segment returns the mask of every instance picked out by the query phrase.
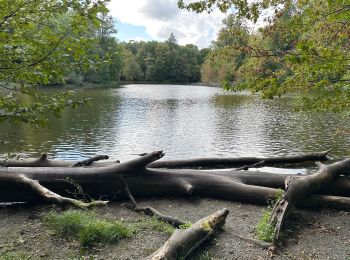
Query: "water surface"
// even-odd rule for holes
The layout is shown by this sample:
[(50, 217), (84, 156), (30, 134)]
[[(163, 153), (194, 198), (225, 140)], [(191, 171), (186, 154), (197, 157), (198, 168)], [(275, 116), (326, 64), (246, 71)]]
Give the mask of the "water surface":
[(167, 159), (199, 157), (204, 156), (268, 156), (294, 154), (328, 149), (333, 148), (332, 156), (341, 157), (349, 155), (350, 139), (350, 119), (348, 115), (332, 113), (308, 112), (292, 112), (290, 98), (264, 101), (253, 95), (228, 93), (218, 88), (187, 85), (129, 85), (115, 89), (81, 89), (76, 91), (76, 97), (92, 97), (91, 104), (77, 109), (70, 109), (63, 112), (61, 118), (51, 118), (49, 127), (41, 128), (25, 125), (0, 124), (0, 141), (6, 141), (0, 144), (0, 154), (13, 153), (22, 153), (29, 157), (45, 152), (55, 158), (74, 160), (97, 154), (108, 154), (114, 159), (127, 159), (135, 157), (134, 153), (142, 153), (160, 149), (165, 151)]

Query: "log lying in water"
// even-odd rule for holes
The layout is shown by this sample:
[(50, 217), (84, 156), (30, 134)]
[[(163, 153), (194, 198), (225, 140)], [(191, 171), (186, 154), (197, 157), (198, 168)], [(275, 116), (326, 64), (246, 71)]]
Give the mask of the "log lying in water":
[(110, 161), (102, 163), (97, 161), (110, 159), (108, 155), (99, 155), (83, 160), (79, 161), (75, 161), (55, 160), (49, 159), (47, 154), (42, 154), (40, 158), (34, 159), (0, 159), (0, 166), (5, 167), (68, 167), (91, 166), (105, 166), (110, 165), (115, 163), (119, 163), (119, 161)]
[(312, 161), (324, 161), (328, 160), (327, 154), (331, 151), (329, 150), (323, 152), (311, 153), (304, 154), (291, 156), (267, 157), (251, 157), (229, 158), (197, 158), (185, 160), (178, 160), (160, 161), (154, 162), (148, 165), (148, 167), (153, 168), (199, 168), (197, 167), (206, 168), (226, 168), (257, 164), (263, 162), (264, 162), (263, 166), (269, 166), (281, 164), (292, 164), (305, 162)]
[[(247, 165), (252, 165), (256, 164), (262, 166), (270, 166), (282, 164), (292, 164), (313, 161), (324, 161), (328, 160), (328, 154), (330, 150), (322, 152), (310, 153), (290, 156), (268, 157), (250, 157), (228, 158), (199, 158), (184, 160), (180, 160), (160, 161), (152, 163), (147, 166), (150, 168), (196, 168), (200, 167), (207, 168), (222, 168), (243, 167)], [(83, 161), (75, 162), (48, 159), (46, 154), (44, 154), (38, 159), (24, 159), (14, 160), (10, 159), (0, 160), (0, 166), (7, 167), (66, 167), (74, 165), (75, 166), (108, 166), (116, 163), (112, 161), (98, 162), (96, 161), (107, 159), (106, 155), (94, 157)]]

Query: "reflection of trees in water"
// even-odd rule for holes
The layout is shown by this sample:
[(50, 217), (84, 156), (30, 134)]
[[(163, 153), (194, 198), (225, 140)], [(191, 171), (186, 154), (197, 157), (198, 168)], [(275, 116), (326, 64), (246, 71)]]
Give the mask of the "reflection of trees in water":
[(228, 146), (234, 154), (253, 154), (258, 155), (262, 153), (267, 155), (276, 154), (286, 154), (319, 150), (323, 150), (334, 147), (334, 155), (343, 155), (347, 150), (350, 140), (347, 136), (334, 134), (340, 126), (344, 126), (344, 123), (350, 127), (350, 121), (344, 121), (341, 115), (332, 113), (310, 112), (293, 112), (291, 98), (284, 98), (272, 100), (259, 100), (252, 97), (230, 96), (228, 95), (215, 98), (215, 105), (219, 108), (217, 113), (216, 124), (217, 133), (216, 138), (219, 147), (226, 151)]
[(75, 109), (66, 109), (61, 113), (59, 118), (51, 116), (49, 116), (49, 125), (44, 128), (34, 126), (20, 123), (16, 125), (5, 123), (0, 125), (0, 140), (9, 141), (0, 147), (0, 153), (5, 153), (9, 152), (14, 153), (23, 151), (33, 155), (44, 152), (52, 153), (55, 148), (55, 144), (61, 144), (61, 142), (69, 143), (72, 149), (78, 148), (81, 144), (86, 143), (93, 145), (98, 145), (101, 134), (100, 127), (108, 128), (111, 121), (111, 116), (116, 114), (116, 110), (119, 97), (107, 95), (105, 90), (87, 90), (77, 90), (74, 98), (79, 98), (89, 96), (91, 97), (91, 103)]
[(213, 98), (213, 102), (216, 107), (222, 108), (229, 109), (233, 107), (238, 107), (236, 106), (247, 104), (247, 103), (251, 104), (251, 100), (255, 98), (253, 96), (243, 95), (218, 95)]
[(218, 109), (215, 121), (217, 132), (215, 135), (218, 149), (219, 149), (225, 152), (227, 156), (232, 155), (253, 155), (257, 156), (266, 154), (270, 147), (266, 143), (265, 129), (269, 126), (266, 125), (267, 112), (265, 108), (266, 104), (255, 96), (251, 95), (223, 95), (215, 98), (215, 104)]

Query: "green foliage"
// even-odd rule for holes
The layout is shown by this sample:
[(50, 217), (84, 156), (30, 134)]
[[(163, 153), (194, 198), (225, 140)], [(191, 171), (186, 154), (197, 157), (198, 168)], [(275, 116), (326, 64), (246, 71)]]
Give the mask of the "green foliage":
[(97, 243), (114, 243), (122, 238), (129, 237), (131, 233), (130, 228), (126, 225), (122, 223), (117, 221), (109, 222), (105, 220), (96, 220), (96, 219), (92, 221), (88, 221), (84, 228), (80, 230), (79, 235), (79, 241), (83, 247), (90, 247)]
[(281, 189), (277, 189), (274, 199), (268, 201), (268, 208), (263, 211), (263, 215), (259, 221), (255, 228), (255, 232), (256, 236), (259, 240), (262, 240), (268, 242), (273, 242), (274, 236), (274, 225), (271, 225), (269, 222), (272, 212), (272, 210), (275, 204), (283, 197), (284, 193), (285, 192)]
[[(79, 105), (85, 101), (74, 102), (70, 100), (71, 93), (67, 92), (61, 95), (48, 96), (37, 90), (37, 86), (56, 84), (61, 84), (65, 82), (65, 76), (73, 72), (78, 73), (101, 66), (110, 60), (106, 55), (97, 55), (92, 51), (101, 40), (97, 33), (104, 23), (103, 14), (109, 12), (105, 5), (108, 0), (72, 0), (62, 1), (56, 0), (50, 1), (2, 0), (0, 10), (0, 86), (3, 90), (0, 99), (0, 120), (20, 121), (40, 125), (44, 125), (48, 113), (58, 114), (64, 107)], [(75, 81), (79, 83), (79, 75), (75, 74)]]
[[(220, 32), (202, 68), (202, 81), (225, 83), (225, 89), (236, 90), (246, 89), (259, 93), (265, 98), (273, 98), (289, 93), (317, 93), (317, 97), (303, 98), (298, 104), (300, 109), (327, 110), (343, 111), (350, 109), (349, 64), (350, 54), (348, 34), (350, 26), (350, 4), (343, 0), (330, 1), (318, 1), (314, 0), (306, 1), (273, 0), (249, 2), (238, 0), (233, 1), (217, 0), (204, 0), (185, 4), (184, 1), (179, 1), (179, 7), (198, 12), (209, 11), (217, 7), (222, 11), (227, 11), (231, 8), (236, 8), (237, 14), (228, 16), (224, 23), (224, 27)], [(244, 24), (246, 20), (256, 20), (268, 8), (275, 11), (271, 16), (265, 17), (268, 24), (257, 31), (253, 30), (248, 31)]]
[(212, 260), (215, 258), (212, 258), (208, 252), (203, 253), (199, 254), (198, 258), (196, 259), (201, 260)]
[(181, 229), (187, 229), (192, 226), (192, 223), (188, 222), (188, 223), (183, 224), (178, 227)]
[(0, 252), (0, 260), (16, 260), (20, 259), (22, 260), (31, 259), (31, 258), (30, 254), (20, 251), (12, 251), (8, 252)]
[(89, 66), (89, 62), (87, 52), (91, 47), (95, 40), (84, 36), (88, 33), (96, 29), (100, 26), (99, 13), (109, 11), (104, 5), (106, 1), (95, 1), (87, 0), (79, 1), (75, 0), (61, 1), (46, 1), (4, 0), (1, 5), (0, 12), (0, 58), (1, 62), (0, 73), (0, 82), (24, 84), (47, 84), (53, 82), (62, 82), (63, 76), (66, 71), (70, 71), (77, 66)]
[(276, 203), (280, 200), (281, 200), (284, 195), (285, 192), (283, 191), (285, 190), (279, 189), (278, 188), (275, 194), (274, 203)]
[(170, 235), (175, 231), (174, 227), (167, 223), (159, 220), (154, 217), (150, 217), (152, 218), (146, 218), (141, 221), (136, 227), (141, 228), (149, 228), (162, 232), (166, 233)]
[(86, 211), (68, 210), (60, 214), (58, 213), (51, 213), (46, 215), (44, 219), (48, 226), (60, 235), (64, 237), (74, 238), (78, 239), (83, 247), (90, 247), (97, 243), (114, 243), (123, 238), (129, 237), (134, 231), (130, 226), (118, 221), (110, 221), (97, 219), (97, 218), (93, 213)]
[(45, 222), (55, 231), (60, 235), (64, 237), (72, 237), (79, 233), (87, 222), (94, 217), (92, 213), (75, 210), (67, 210), (60, 214), (55, 212), (50, 213), (44, 217)]
[[(96, 42), (93, 47), (89, 52), (88, 55), (94, 62), (87, 71), (81, 69), (80, 73), (84, 75), (84, 81), (88, 82), (101, 83), (118, 82), (119, 80), (122, 68), (122, 58), (120, 53), (121, 49), (114, 35), (117, 32), (114, 26), (114, 21), (112, 17), (106, 14), (102, 13), (99, 18), (101, 25), (97, 30), (92, 32), (90, 36), (91, 38), (95, 38)], [(100, 63), (96, 63), (95, 59), (101, 61)]]
[(72, 107), (74, 108), (82, 105), (89, 101), (88, 99), (84, 99), (73, 101), (71, 98), (74, 92), (72, 91), (68, 91), (51, 95), (45, 95), (32, 88), (23, 86), (19, 88), (14, 88), (15, 92), (9, 92), (2, 96), (0, 96), (0, 122), (7, 120), (14, 122), (21, 122), (34, 124), (38, 126), (45, 126), (47, 123), (47, 113), (50, 112), (56, 116), (60, 116), (62, 110), (67, 107)]
[(140, 81), (181, 83), (194, 82), (198, 82), (200, 79), (200, 67), (207, 52), (198, 50), (197, 46), (190, 44), (183, 46), (178, 45), (175, 37), (172, 33), (168, 40), (164, 43), (152, 41), (148, 42), (134, 42), (132, 41), (123, 45), (124, 50), (122, 50), (123, 64), (121, 79), (128, 81)]
[(271, 242), (273, 241), (274, 233), (274, 226), (268, 223), (272, 212), (272, 209), (266, 209), (268, 210), (264, 210), (262, 218), (260, 220), (256, 226), (255, 230), (256, 236), (259, 240), (262, 240), (267, 242)]

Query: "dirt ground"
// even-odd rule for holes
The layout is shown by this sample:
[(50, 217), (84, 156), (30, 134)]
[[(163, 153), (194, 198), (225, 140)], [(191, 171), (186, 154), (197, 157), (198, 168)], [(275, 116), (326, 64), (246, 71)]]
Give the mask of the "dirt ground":
[[(230, 211), (224, 229), (203, 246), (198, 249), (196, 254), (189, 259), (238, 259), (242, 260), (265, 259), (319, 259), (350, 260), (350, 212), (324, 210), (314, 211), (296, 210), (294, 214), (290, 216), (290, 220), (284, 232), (284, 243), (278, 250), (277, 254), (273, 256), (267, 251), (238, 238), (233, 234), (253, 238), (255, 226), (262, 215), (263, 207), (226, 201), (196, 198), (191, 200), (177, 199), (155, 200), (140, 201), (140, 206), (149, 205), (166, 214), (176, 216), (184, 220), (193, 222), (218, 210), (227, 207)], [(59, 210), (51, 206), (3, 206), (0, 210), (0, 260), (5, 259), (128, 259), (133, 260), (141, 259), (151, 254), (166, 241), (170, 235), (160, 231), (149, 229), (142, 230), (131, 237), (112, 245), (99, 245), (88, 251), (82, 250), (78, 242), (57, 236), (46, 225), (43, 221), (42, 216), (52, 210)], [(105, 207), (96, 209), (96, 215), (109, 219), (122, 219), (131, 223), (147, 217), (134, 212), (118, 201)]]

